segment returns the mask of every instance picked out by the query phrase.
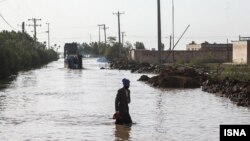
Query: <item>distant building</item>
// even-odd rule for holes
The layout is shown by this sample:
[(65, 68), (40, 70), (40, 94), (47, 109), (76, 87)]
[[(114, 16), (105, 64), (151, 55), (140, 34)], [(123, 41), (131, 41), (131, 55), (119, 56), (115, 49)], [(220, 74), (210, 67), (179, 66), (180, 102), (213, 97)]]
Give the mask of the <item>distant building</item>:
[(238, 64), (250, 64), (250, 37), (249, 40), (242, 40), (233, 42), (233, 63)]
[(202, 49), (201, 44), (198, 44), (193, 41), (189, 44), (187, 45), (186, 46), (188, 51), (197, 51), (201, 49), (201, 47)]
[(209, 51), (232, 51), (232, 48), (233, 44), (219, 44), (215, 43), (211, 44), (207, 42), (205, 42), (201, 44), (196, 44), (193, 40), (193, 42), (187, 45), (186, 47), (188, 51), (196, 51), (200, 50)]
[(249, 41), (250, 39), (250, 37), (245, 37), (239, 36), (239, 41)]

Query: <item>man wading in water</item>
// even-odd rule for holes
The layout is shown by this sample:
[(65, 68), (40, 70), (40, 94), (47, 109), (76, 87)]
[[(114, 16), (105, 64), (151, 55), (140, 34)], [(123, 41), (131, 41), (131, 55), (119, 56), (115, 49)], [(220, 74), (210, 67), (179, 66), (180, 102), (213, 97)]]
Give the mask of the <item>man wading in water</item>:
[(123, 79), (122, 82), (124, 87), (118, 90), (118, 92), (115, 101), (115, 108), (116, 112), (114, 116), (114, 119), (116, 119), (116, 124), (132, 124), (132, 121), (129, 113), (129, 109), (128, 104), (131, 102), (130, 97), (130, 89), (129, 91), (130, 81), (127, 79)]

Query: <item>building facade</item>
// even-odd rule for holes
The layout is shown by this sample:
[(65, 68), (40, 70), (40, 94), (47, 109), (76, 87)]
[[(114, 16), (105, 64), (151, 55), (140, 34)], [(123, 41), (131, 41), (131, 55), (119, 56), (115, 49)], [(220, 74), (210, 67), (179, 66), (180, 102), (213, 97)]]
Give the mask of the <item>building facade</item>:
[[(234, 41), (233, 44), (211, 44), (207, 42), (201, 44), (197, 44), (193, 42), (187, 45), (187, 50), (167, 51), (162, 51), (162, 62), (164, 63), (181, 62), (188, 63), (195, 60), (207, 60), (207, 62), (228, 62), (236, 64), (250, 64), (250, 37), (240, 37), (239, 41)], [(148, 62), (146, 63), (157, 64), (158, 62), (158, 51), (154, 50), (150, 51), (151, 50), (132, 50), (130, 54), (130, 59), (141, 63)]]
[(233, 63), (238, 64), (250, 64), (250, 40), (243, 40), (239, 41), (233, 42)]
[(207, 42), (205, 42), (201, 44), (196, 44), (193, 40), (193, 42), (187, 45), (186, 44), (186, 49), (189, 51), (194, 51), (203, 50), (218, 51), (232, 51), (233, 44), (216, 44), (218, 43), (211, 44)]
[(201, 44), (196, 44), (193, 40), (192, 43), (186, 45), (186, 50), (191, 51), (197, 51), (201, 49), (202, 48)]

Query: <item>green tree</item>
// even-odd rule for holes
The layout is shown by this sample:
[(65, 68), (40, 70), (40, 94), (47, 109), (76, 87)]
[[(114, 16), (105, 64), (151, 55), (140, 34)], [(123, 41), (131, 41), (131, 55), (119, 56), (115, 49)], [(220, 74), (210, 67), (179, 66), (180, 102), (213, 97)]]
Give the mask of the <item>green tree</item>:
[(84, 42), (85, 43), (80, 44), (79, 52), (82, 54), (88, 55), (93, 54), (93, 48), (90, 48), (92, 47), (88, 44)]
[(114, 43), (114, 45), (107, 48), (105, 55), (108, 59), (113, 59), (118, 57), (118, 53), (119, 49), (118, 51), (119, 45), (119, 43)]
[(38, 42), (37, 44), (37, 48), (35, 48), (34, 44), (34, 40), (29, 35), (25, 33), (15, 32), (2, 31), (1, 33), (0, 31), (0, 79), (8, 77), (8, 76), (17, 72), (21, 70), (29, 69), (35, 67), (48, 63), (51, 61), (55, 60), (58, 58), (58, 54), (53, 50), (46, 50), (44, 44)]
[(116, 37), (111, 36), (107, 38), (108, 40), (108, 44), (110, 45), (114, 45), (116, 41)]
[(133, 46), (130, 42), (126, 41), (128, 42), (125, 42), (124, 48), (126, 48), (130, 50), (134, 47)]
[(97, 42), (93, 42), (91, 43), (90, 44), (91, 49), (92, 47), (93, 53), (94, 54), (98, 56), (99, 56), (99, 46)]
[(145, 50), (145, 47), (143, 42), (139, 42), (137, 41), (134, 45), (136, 49), (141, 49)]

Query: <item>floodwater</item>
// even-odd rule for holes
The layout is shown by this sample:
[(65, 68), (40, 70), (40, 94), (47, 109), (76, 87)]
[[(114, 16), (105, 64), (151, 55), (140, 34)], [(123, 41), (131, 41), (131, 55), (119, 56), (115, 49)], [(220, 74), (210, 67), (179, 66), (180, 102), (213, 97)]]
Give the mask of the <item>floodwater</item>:
[[(221, 97), (203, 92), (199, 89), (175, 90), (161, 90), (153, 88), (146, 84), (137, 81), (142, 74), (132, 74), (128, 71), (108, 70), (98, 69), (106, 64), (96, 62), (96, 59), (83, 60), (85, 70), (70, 70), (63, 68), (63, 60), (56, 61), (40, 69), (19, 73), (16, 79), (4, 89), (0, 91), (0, 141), (103, 141), (127, 140), (142, 141), (151, 141), (155, 140), (164, 141), (212, 141), (219, 140), (219, 124), (250, 124), (250, 108), (238, 107), (226, 98)], [(131, 97), (130, 112), (132, 119), (135, 124), (130, 127), (124, 126), (116, 126), (111, 118), (115, 111), (114, 102), (117, 90), (122, 86), (121, 79), (126, 78), (131, 79)]]

